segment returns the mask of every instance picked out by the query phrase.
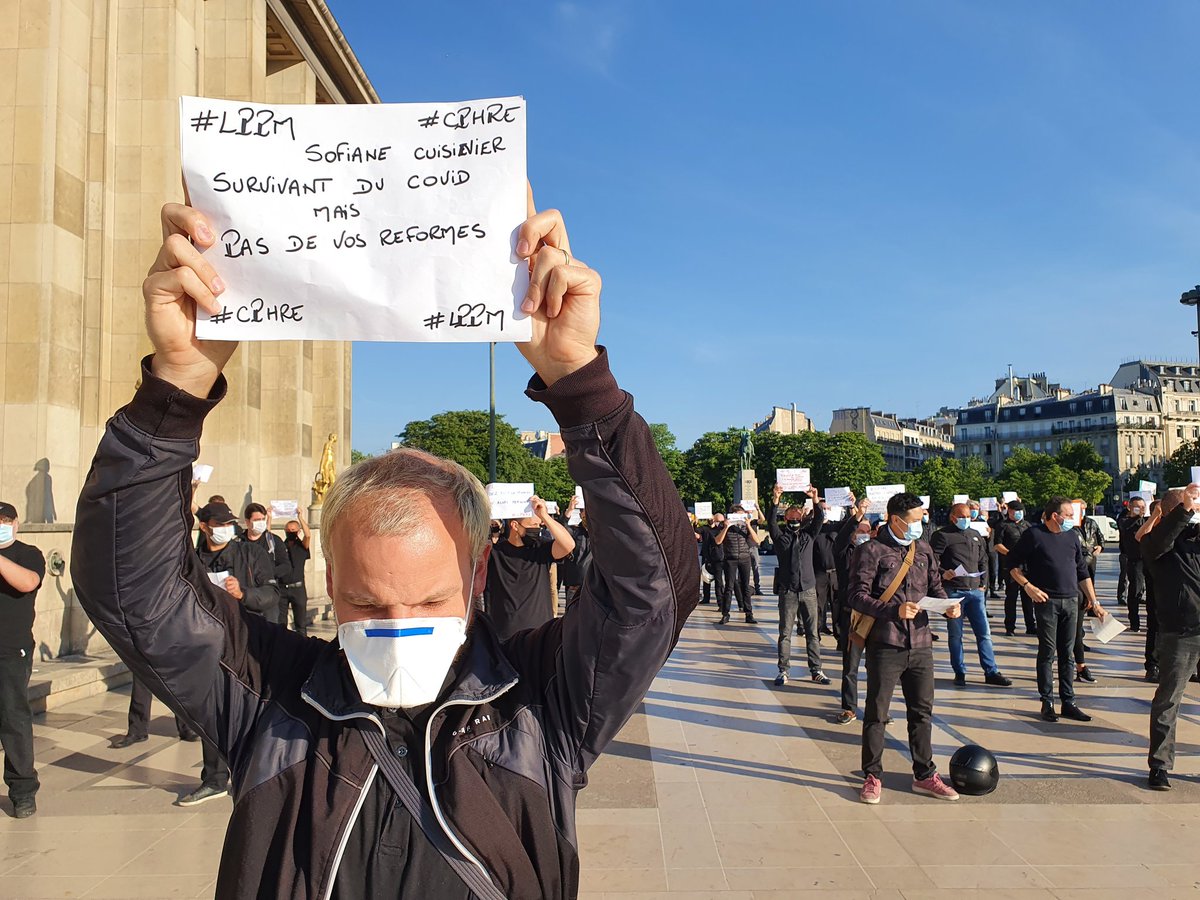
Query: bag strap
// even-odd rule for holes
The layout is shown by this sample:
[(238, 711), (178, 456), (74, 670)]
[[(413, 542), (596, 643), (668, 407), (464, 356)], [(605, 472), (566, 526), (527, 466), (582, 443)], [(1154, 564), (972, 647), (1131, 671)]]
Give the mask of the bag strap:
[(400, 801), (431, 843), (475, 896), (483, 900), (506, 900), (505, 896), (479, 867), (465, 857), (453, 844), (442, 829), (434, 812), (421, 796), (412, 779), (393, 755), (383, 735), (373, 724), (363, 722), (360, 731), (372, 756)]
[(901, 566), (893, 580), (880, 598), (880, 602), (885, 604), (889, 602), (895, 594), (903, 582), (915, 559), (916, 541), (914, 540), (909, 546), (908, 550), (902, 562)]

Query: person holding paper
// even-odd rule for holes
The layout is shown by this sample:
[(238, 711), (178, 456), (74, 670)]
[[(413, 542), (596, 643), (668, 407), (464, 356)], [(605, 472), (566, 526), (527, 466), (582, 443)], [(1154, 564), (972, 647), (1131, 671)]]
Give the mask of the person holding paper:
[(1200, 663), (1200, 484), (1192, 483), (1185, 489), (1169, 490), (1161, 500), (1155, 525), (1143, 536), (1141, 543), (1142, 556), (1155, 582), (1155, 599), (1157, 604), (1159, 677), (1151, 707), (1149, 736), (1148, 787), (1157, 790), (1170, 790), (1169, 774), (1175, 762), (1176, 722), (1186, 686)]
[[(565, 605), (569, 607), (578, 600), (586, 575), (587, 568), (590, 563), (590, 545), (587, 529), (586, 509), (578, 509), (579, 495), (573, 494), (561, 523), (568, 531), (574, 541), (574, 548), (571, 554), (558, 563), (558, 581), (565, 589)], [(578, 524), (571, 524), (571, 518), (578, 518)]]
[[(548, 603), (552, 593), (549, 570), (553, 563), (567, 558), (575, 549), (575, 542), (570, 532), (548, 512), (545, 501), (535, 495), (529, 500), (535, 515), (526, 518), (509, 520), (506, 538), (497, 543), (489, 557), (486, 584), (487, 614), (501, 642), (522, 630), (535, 628), (554, 618), (554, 611)], [(547, 528), (552, 539), (548, 542), (541, 539), (539, 532)]]
[(1037, 676), (1042, 719), (1055, 723), (1060, 718), (1054, 706), (1053, 663), (1057, 654), (1061, 717), (1084, 722), (1092, 719), (1075, 704), (1073, 650), (1079, 607), (1077, 597), (1081, 593), (1086, 597), (1087, 608), (1102, 618), (1105, 614), (1096, 597), (1093, 584), (1077, 537), (1070, 533), (1076, 526), (1074, 504), (1067, 498), (1055, 497), (1048, 502), (1043, 510), (1042, 523), (1028, 529), (1008, 555), (1012, 568), (1010, 575), (1033, 602), (1038, 624)]
[(297, 518), (288, 522), (285, 527), (284, 548), (289, 562), (281, 590), (280, 621), (286, 628), (290, 609), (295, 632), (306, 637), (308, 624), (307, 608), (306, 565), (311, 556), (311, 534), (302, 508), (298, 507), (296, 513)]
[(724, 547), (715, 539), (725, 528), (725, 515), (719, 512), (714, 512), (709, 523), (700, 529), (700, 561), (712, 577), (711, 581), (704, 583), (701, 604), (709, 604), (711, 596), (715, 594), (719, 606), (721, 606), (725, 583)]
[(970, 527), (970, 510), (966, 504), (955, 504), (950, 511), (950, 524), (934, 532), (930, 539), (930, 546), (938, 560), (944, 585), (950, 597), (959, 599), (962, 604), (962, 616), (948, 620), (949, 650), (955, 686), (966, 686), (966, 668), (963, 641), (963, 620), (968, 620), (974, 634), (979, 658), (988, 685), (1009, 687), (1013, 682), (1001, 673), (996, 663), (986, 611), (986, 602), (980, 577), (986, 570), (987, 545), (983, 537)]
[(557, 212), (533, 213), (516, 234), (516, 256), (531, 263), (531, 285), (522, 307), (532, 320), (532, 339), (518, 348), (535, 369), (527, 394), (553, 412), (566, 445), (569, 470), (586, 491), (593, 555), (583, 592), (567, 614), (500, 642), (487, 615), (475, 612), (488, 573), (490, 504), (479, 480), (455, 463), (404, 447), (342, 471), (325, 498), (321, 531), (328, 588), (339, 625), (337, 643), (299, 636), (252, 614), (210, 580), (188, 545), (187, 485), (206, 415), (226, 396), (223, 369), (235, 347), (194, 338), (195, 305), (215, 310), (222, 287), (197, 249), (216, 241), (210, 224), (195, 210), (168, 204), (163, 215), (166, 242), (144, 286), (148, 331), (155, 353), (144, 361), (134, 399), (110, 419), (79, 502), (72, 572), (80, 604), (124, 661), (230, 761), (235, 798), (214, 893), (223, 900), (281, 896), (338, 900), (379, 896), (428, 900), (573, 898), (579, 893), (575, 801), (590, 768), (641, 703), (697, 601), (696, 547), (681, 502), (645, 422), (610, 372), (608, 352), (598, 346), (600, 277), (573, 257), (563, 220)]
[(808, 495), (813, 504), (807, 514), (802, 506), (792, 505), (786, 510), (783, 528), (776, 525), (776, 511), (784, 489), (777, 483), (766, 512), (767, 527), (773, 542), (778, 563), (773, 587), (779, 599), (779, 621), (777, 651), (778, 674), (775, 680), (777, 686), (786, 685), (789, 679), (792, 635), (798, 613), (805, 632), (807, 659), (811, 680), (820, 685), (830, 685), (830, 679), (822, 672), (820, 639), (817, 612), (816, 576), (813, 565), (814, 545), (824, 520), (824, 513), (816, 503), (818, 492), (810, 485)]
[(723, 625), (729, 622), (732, 595), (736, 594), (739, 607), (745, 614), (745, 621), (749, 624), (758, 624), (753, 614), (751, 589), (752, 563), (751, 548), (762, 542), (754, 524), (741, 505), (733, 505), (715, 539), (716, 544), (722, 547), (724, 554), (724, 590), (721, 596), (719, 624)]
[(251, 503), (246, 508), (244, 514), (245, 527), (244, 538), (248, 546), (256, 549), (264, 555), (273, 574), (269, 584), (276, 596), (276, 612), (268, 619), (286, 624), (286, 612), (283, 598), (282, 587), (291, 575), (291, 563), (283, 540), (269, 530), (271, 522), (269, 512), (263, 504)]
[[(932, 755), (932, 714), (934, 694), (934, 664), (928, 614), (918, 606), (925, 596), (947, 599), (942, 573), (930, 545), (922, 539), (922, 503), (918, 496), (905, 492), (893, 495), (887, 504), (887, 520), (876, 539), (864, 543), (853, 553), (848, 601), (851, 608), (875, 621), (855, 624), (870, 626), (866, 636), (867, 695), (865, 703), (862, 755), (863, 783), (859, 796), (862, 802), (872, 804), (880, 802), (883, 753), (890, 705), (897, 683), (901, 685), (907, 712), (908, 732), (914, 777), (912, 791), (941, 800), (956, 801), (959, 794), (939, 777)], [(946, 618), (960, 617), (962, 608), (957, 605), (946, 611)]]
[(1135, 497), (1129, 500), (1126, 515), (1118, 520), (1120, 562), (1124, 569), (1127, 583), (1126, 602), (1130, 631), (1136, 633), (1141, 632), (1141, 622), (1140, 609), (1144, 599), (1145, 587), (1140, 545), (1136, 537), (1137, 532), (1145, 522), (1147, 514), (1147, 503), (1142, 497)]
[(1021, 603), (1026, 635), (1036, 636), (1037, 630), (1032, 601), (1021, 590), (1011, 575), (1012, 563), (1009, 558), (1011, 550), (1017, 546), (1023, 534), (1030, 526), (1025, 517), (1025, 509), (1021, 500), (1013, 499), (1007, 505), (1006, 519), (995, 533), (995, 548), (998, 554), (1005, 585), (1004, 618), (1005, 636), (1015, 636), (1017, 604), (1019, 597)]

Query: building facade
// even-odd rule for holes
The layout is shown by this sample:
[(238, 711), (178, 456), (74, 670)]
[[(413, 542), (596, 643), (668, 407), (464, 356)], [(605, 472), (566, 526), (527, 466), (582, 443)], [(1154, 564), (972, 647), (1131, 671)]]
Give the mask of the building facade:
[(773, 407), (769, 415), (763, 420), (754, 424), (751, 430), (755, 433), (768, 433), (795, 434), (815, 430), (812, 422), (804, 412), (798, 410), (794, 403), (789, 407)]
[(545, 460), (565, 455), (566, 451), (565, 444), (560, 433), (541, 430), (528, 430), (520, 432), (520, 440), (524, 447), (535, 457)]
[(1112, 378), (1113, 388), (1124, 388), (1154, 397), (1161, 412), (1164, 454), (1168, 458), (1185, 443), (1200, 440), (1200, 368), (1195, 363), (1142, 360), (1136, 360), (1122, 364)]
[(953, 457), (955, 453), (954, 425), (947, 419), (908, 419), (862, 407), (834, 409), (829, 433), (858, 432), (881, 447), (887, 469), (894, 472), (913, 472), (928, 459)]
[[(379, 99), (323, 0), (6, 0), (0, 37), (0, 499), (17, 504), (28, 535), (59, 529), (54, 548), (67, 553), (76, 499), (107, 418), (131, 398), (140, 376), (139, 360), (150, 350), (144, 334), (141, 284), (161, 245), (160, 208), (167, 201), (183, 201), (179, 161), (178, 98), (184, 94), (270, 103), (376, 103)], [(204, 494), (222, 493), (236, 510), (249, 500), (296, 499), (306, 505), (326, 435), (338, 434), (338, 468), (349, 464), (351, 346), (340, 342), (242, 343), (227, 368), (230, 395), (206, 421), (200, 459), (216, 468)], [(40, 603), (64, 602), (47, 586), (39, 599), (39, 629), (55, 629), (54, 615)], [(69, 598), (69, 576), (63, 576), (57, 593)]]

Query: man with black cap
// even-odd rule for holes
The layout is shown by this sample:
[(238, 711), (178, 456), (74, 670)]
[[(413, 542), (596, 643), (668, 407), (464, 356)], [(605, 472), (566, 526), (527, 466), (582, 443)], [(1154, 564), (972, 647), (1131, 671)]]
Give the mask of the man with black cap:
[(1024, 533), (1031, 526), (1025, 519), (1025, 510), (1022, 501), (1015, 499), (1008, 503), (1006, 519), (995, 532), (995, 548), (999, 556), (1001, 571), (1005, 586), (1005, 597), (1004, 606), (1005, 612), (1004, 625), (1006, 637), (1015, 635), (1017, 602), (1019, 596), (1021, 601), (1026, 635), (1037, 635), (1037, 630), (1032, 601), (1021, 591), (1011, 575), (1012, 564), (1009, 558), (1010, 553), (1015, 549)]
[(0, 501), (0, 744), (4, 752), (4, 777), (14, 809), (14, 818), (27, 818), (36, 812), (35, 796), (40, 785), (34, 765), (32, 714), (28, 700), (28, 686), (31, 674), (34, 644), (32, 629), (35, 616), (35, 600), (45, 574), (44, 556), (37, 548), (17, 540), (18, 518), (16, 507)]

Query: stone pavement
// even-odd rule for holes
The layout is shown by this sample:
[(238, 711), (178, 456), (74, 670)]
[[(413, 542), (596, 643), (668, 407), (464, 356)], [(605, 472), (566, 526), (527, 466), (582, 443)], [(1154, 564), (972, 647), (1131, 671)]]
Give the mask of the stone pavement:
[[(943, 640), (938, 646), (935, 752), (941, 766), (961, 743), (978, 742), (996, 751), (1004, 776), (995, 794), (949, 804), (911, 795), (902, 704), (890, 729), (883, 802), (875, 808), (857, 803), (860, 726), (834, 726), (839, 666), (829, 638), (823, 651), (834, 686), (819, 687), (806, 680), (801, 645), (793, 644), (795, 683), (773, 687), (776, 618), (773, 598), (759, 598), (759, 626), (715, 626), (715, 607), (700, 606), (641, 709), (592, 772), (591, 784), (579, 797), (583, 898), (716, 898), (738, 900), (811, 896), (813, 890), (837, 897), (927, 897), (1114, 898), (1199, 896), (1200, 838), (1191, 828), (1200, 818), (1200, 693), (1193, 684), (1181, 715), (1175, 791), (1164, 795), (1143, 790), (1150, 685), (1142, 681), (1141, 636), (1127, 633), (1088, 657), (1100, 683), (1080, 686), (1079, 701), (1094, 722), (1047, 724), (1038, 719), (1031, 638), (996, 638), (1002, 669), (1017, 682), (1011, 690), (984, 687), (975, 657), (968, 653), (970, 687), (954, 689)], [(196, 786), (200, 765), (198, 746), (175, 741), (172, 718), (156, 703), (151, 741), (121, 752), (107, 749), (108, 738), (125, 730), (126, 689), (84, 700), (38, 718), (37, 747), (43, 782), (37, 817), (22, 822), (0, 817), (0, 898), (145, 898), (210, 897), (229, 803), (222, 799), (188, 811), (171, 806), (175, 798)], [(1101, 558), (1101, 597), (1111, 610), (1115, 579), (1115, 554)]]

